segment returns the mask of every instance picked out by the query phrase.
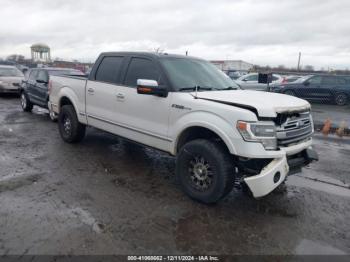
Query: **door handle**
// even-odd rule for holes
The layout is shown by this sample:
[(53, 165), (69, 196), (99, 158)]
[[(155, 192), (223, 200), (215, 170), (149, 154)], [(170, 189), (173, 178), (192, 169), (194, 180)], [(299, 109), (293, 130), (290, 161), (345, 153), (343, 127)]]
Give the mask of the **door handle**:
[(117, 100), (122, 101), (126, 98), (125, 97), (124, 94), (120, 93), (119, 93), (116, 95), (117, 99)]
[(93, 94), (94, 93), (94, 89), (92, 88), (88, 88), (88, 90), (87, 90), (89, 94)]

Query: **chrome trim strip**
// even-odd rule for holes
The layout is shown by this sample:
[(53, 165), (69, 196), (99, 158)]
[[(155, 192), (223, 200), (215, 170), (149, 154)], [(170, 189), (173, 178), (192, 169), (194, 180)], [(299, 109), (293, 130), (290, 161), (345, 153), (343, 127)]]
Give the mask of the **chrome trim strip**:
[(105, 122), (106, 123), (114, 125), (127, 129), (140, 133), (146, 135), (154, 137), (165, 141), (172, 142), (174, 141), (168, 138), (151, 133), (150, 133), (146, 131), (140, 130), (133, 127), (127, 126), (122, 124), (116, 123), (112, 121), (108, 120), (98, 117), (88, 114), (87, 113), (87, 117), (93, 118), (93, 119)]

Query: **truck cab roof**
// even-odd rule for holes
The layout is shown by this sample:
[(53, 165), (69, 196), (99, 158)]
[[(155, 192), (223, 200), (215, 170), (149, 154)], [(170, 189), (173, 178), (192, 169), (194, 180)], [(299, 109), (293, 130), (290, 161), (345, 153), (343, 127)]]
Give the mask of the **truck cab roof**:
[(184, 58), (193, 59), (204, 60), (202, 59), (197, 57), (182, 55), (165, 53), (147, 52), (104, 52), (100, 54), (100, 58), (102, 56), (115, 56), (119, 55), (128, 56), (143, 56), (145, 57), (157, 59), (162, 58)]

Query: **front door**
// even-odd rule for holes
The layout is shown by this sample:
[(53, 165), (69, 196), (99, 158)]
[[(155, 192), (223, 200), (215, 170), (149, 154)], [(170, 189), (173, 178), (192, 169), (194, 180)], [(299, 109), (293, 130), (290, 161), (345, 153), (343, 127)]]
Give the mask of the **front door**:
[(36, 69), (32, 69), (30, 73), (26, 84), (26, 92), (31, 102), (36, 102), (36, 99), (33, 92), (34, 92), (36, 81), (38, 73), (38, 70)]
[(156, 61), (142, 57), (131, 57), (127, 69), (122, 86), (119, 87), (117, 97), (117, 101), (115, 109), (117, 113), (116, 120), (119, 124), (125, 128), (124, 136), (126, 137), (142, 143), (152, 145), (163, 150), (168, 151), (170, 144), (170, 140), (167, 135), (168, 133), (168, 122), (171, 99), (171, 93), (169, 93), (167, 97), (162, 97), (151, 95), (143, 95), (137, 93), (137, 79), (141, 79), (156, 80), (160, 86), (165, 86), (164, 77)]
[(33, 90), (33, 94), (35, 97), (37, 101), (37, 104), (43, 107), (47, 107), (48, 97), (48, 74), (46, 70), (40, 70), (38, 73), (34, 89)]

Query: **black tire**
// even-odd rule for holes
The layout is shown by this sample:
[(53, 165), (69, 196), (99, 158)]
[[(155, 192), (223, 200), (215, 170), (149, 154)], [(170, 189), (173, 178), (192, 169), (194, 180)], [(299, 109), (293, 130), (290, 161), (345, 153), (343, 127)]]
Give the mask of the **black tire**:
[(79, 142), (83, 139), (85, 135), (85, 131), (86, 127), (78, 121), (75, 109), (72, 105), (66, 105), (61, 108), (58, 119), (59, 132), (63, 140), (68, 143), (75, 143)]
[(335, 93), (334, 100), (335, 104), (341, 106), (343, 106), (347, 104), (348, 102), (348, 96), (346, 94), (342, 93), (337, 93), (336, 95)]
[(20, 97), (21, 106), (23, 110), (23, 111), (27, 112), (31, 112), (33, 108), (33, 104), (30, 101), (27, 94), (25, 92), (21, 92)]
[(284, 93), (285, 95), (296, 96), (296, 93), (292, 90), (286, 90)]
[(220, 143), (203, 139), (198, 139), (185, 144), (181, 149), (177, 157), (176, 166), (176, 175), (184, 192), (190, 197), (201, 202), (209, 204), (217, 202), (228, 194), (232, 189), (234, 185), (234, 166), (233, 159), (225, 147)]

